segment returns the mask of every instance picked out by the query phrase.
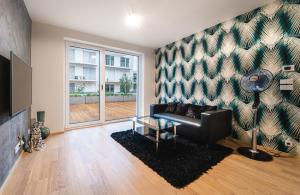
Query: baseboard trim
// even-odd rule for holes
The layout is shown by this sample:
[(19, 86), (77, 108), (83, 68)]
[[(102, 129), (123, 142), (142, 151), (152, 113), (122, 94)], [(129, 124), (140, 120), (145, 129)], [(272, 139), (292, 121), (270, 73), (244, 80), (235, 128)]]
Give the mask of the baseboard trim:
[[(300, 158), (300, 155), (293, 155), (289, 153), (279, 151), (273, 148), (267, 146), (257, 145), (257, 148), (261, 150), (271, 154), (276, 158)], [(231, 137), (230, 137), (225, 138), (228, 139), (234, 143), (240, 146), (245, 146), (250, 147), (251, 145), (251, 143), (247, 143), (241, 140)], [(279, 156), (274, 156), (274, 154), (279, 154)]]
[(115, 123), (126, 122), (130, 120), (130, 118), (125, 118), (127, 119), (120, 119), (116, 120), (108, 121), (102, 123), (98, 123), (87, 125), (81, 125), (74, 127), (69, 127), (64, 129), (65, 132), (75, 130), (86, 128), (90, 128), (100, 126), (111, 124)]

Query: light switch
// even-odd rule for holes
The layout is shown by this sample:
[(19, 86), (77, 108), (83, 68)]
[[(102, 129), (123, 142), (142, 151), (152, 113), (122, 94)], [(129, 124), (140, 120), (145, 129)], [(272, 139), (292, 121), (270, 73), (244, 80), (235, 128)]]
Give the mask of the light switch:
[(293, 90), (293, 85), (280, 85), (280, 90), (286, 91), (290, 91)]
[(293, 79), (280, 79), (280, 84), (291, 85), (293, 85)]

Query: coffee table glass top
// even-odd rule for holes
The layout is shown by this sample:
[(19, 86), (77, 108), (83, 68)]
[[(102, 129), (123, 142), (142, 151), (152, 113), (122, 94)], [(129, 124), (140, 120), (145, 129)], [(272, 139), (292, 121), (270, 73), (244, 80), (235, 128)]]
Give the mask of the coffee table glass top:
[(133, 121), (138, 122), (136, 123), (142, 124), (150, 128), (157, 130), (162, 130), (175, 127), (176, 126), (181, 125), (181, 123), (180, 123), (166, 119), (153, 117), (149, 116), (146, 116), (142, 117), (137, 117), (133, 118)]

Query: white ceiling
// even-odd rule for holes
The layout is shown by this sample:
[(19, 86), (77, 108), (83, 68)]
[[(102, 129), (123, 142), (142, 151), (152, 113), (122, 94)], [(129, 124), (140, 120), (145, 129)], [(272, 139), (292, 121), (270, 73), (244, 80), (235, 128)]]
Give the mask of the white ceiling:
[[(50, 24), (105, 37), (152, 48), (156, 48), (160, 47), (223, 21), (227, 20), (273, 1), (274, 0), (24, 0), (32, 20), (44, 23)], [(141, 25), (138, 29), (129, 27), (125, 22), (127, 14), (132, 11), (142, 16), (142, 20)]]

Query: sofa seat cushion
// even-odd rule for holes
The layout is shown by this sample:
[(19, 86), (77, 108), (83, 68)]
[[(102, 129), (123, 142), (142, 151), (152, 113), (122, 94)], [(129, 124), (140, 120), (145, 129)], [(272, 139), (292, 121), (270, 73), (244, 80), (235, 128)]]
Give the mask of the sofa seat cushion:
[(199, 127), (201, 126), (201, 120), (192, 118), (185, 116), (178, 115), (170, 113), (157, 113), (159, 114), (154, 114), (154, 117), (156, 117), (172, 120), (177, 122), (191, 125)]

